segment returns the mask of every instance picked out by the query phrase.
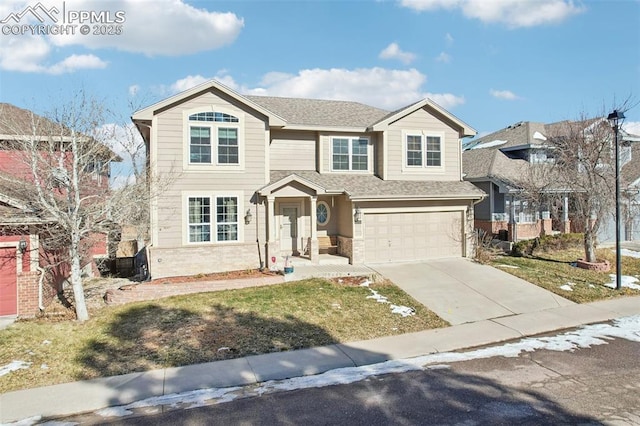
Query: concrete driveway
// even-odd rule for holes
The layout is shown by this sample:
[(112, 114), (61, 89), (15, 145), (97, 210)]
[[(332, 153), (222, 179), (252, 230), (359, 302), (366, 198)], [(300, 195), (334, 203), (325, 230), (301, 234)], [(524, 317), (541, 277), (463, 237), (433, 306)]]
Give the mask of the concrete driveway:
[(376, 264), (367, 265), (372, 269), (393, 282), (407, 293), (452, 325), (467, 323), (525, 313), (538, 312), (557, 307), (574, 305), (574, 303), (528, 282), (493, 267), (479, 264), (465, 258), (451, 258), (421, 262)]

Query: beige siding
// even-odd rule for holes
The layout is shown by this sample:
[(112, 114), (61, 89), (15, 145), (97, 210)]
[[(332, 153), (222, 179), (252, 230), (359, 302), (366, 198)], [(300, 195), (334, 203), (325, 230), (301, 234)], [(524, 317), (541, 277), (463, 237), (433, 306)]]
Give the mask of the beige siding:
[(291, 131), (272, 131), (269, 151), (270, 157), (270, 164), (271, 170), (316, 170), (316, 140), (317, 136), (315, 132)]
[[(240, 202), (240, 225), (245, 227), (243, 242), (256, 242), (255, 225), (246, 226), (243, 219), (246, 210), (251, 207), (255, 217), (255, 213), (250, 201), (255, 191), (266, 183), (266, 162), (265, 119), (242, 105), (210, 92), (204, 94), (161, 112), (156, 117), (157, 128), (156, 139), (153, 143), (156, 154), (155, 158), (158, 175), (171, 182), (158, 199), (157, 225), (159, 230), (157, 240), (153, 242), (157, 248), (168, 248), (184, 246), (185, 220), (186, 212), (183, 195), (186, 190), (192, 195), (201, 191), (204, 195), (232, 193), (242, 194)], [(204, 110), (220, 110), (239, 116), (242, 128), (241, 141), (244, 153), (240, 167), (233, 166), (220, 171), (207, 166), (194, 168), (187, 165), (185, 158), (188, 153), (188, 144), (185, 129), (188, 124), (184, 120), (185, 111), (195, 110), (200, 107)], [(265, 222), (261, 220), (261, 228)]]
[[(387, 152), (387, 170), (388, 174), (387, 179), (392, 180), (424, 180), (447, 181), (460, 181), (460, 146), (457, 132), (424, 109), (421, 109), (391, 124), (387, 132), (387, 141), (388, 145)], [(442, 133), (444, 137), (442, 149), (442, 170), (438, 170), (425, 168), (417, 172), (413, 170), (409, 172), (403, 171), (403, 152), (405, 148), (403, 137), (403, 131), (421, 131), (427, 133)]]

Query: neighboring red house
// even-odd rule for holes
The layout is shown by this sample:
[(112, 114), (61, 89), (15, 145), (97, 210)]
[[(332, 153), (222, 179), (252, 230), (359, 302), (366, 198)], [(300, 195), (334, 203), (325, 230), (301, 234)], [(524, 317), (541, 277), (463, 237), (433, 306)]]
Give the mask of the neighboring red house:
[[(36, 136), (46, 144), (51, 142), (60, 126), (29, 111), (9, 104), (0, 103), (0, 316), (11, 316), (28, 317), (33, 316), (48, 305), (61, 289), (68, 276), (68, 265), (60, 260), (65, 247), (48, 247), (47, 242), (46, 227), (55, 224), (55, 219), (34, 207), (30, 201), (29, 186), (33, 189), (34, 178), (29, 157), (17, 148), (15, 141)], [(83, 242), (90, 246), (89, 254), (83, 261), (83, 270), (87, 275), (97, 272), (94, 259), (98, 257), (107, 257), (107, 237), (103, 234), (97, 234)], [(108, 191), (109, 163), (97, 160), (85, 177), (92, 180), (91, 191), (102, 194)], [(49, 190), (63, 194), (63, 190), (50, 180), (60, 179), (57, 172), (42, 177), (41, 185)], [(55, 160), (63, 165), (58, 169), (64, 177), (66, 165), (70, 159), (70, 154), (56, 156)], [(64, 130), (60, 140), (65, 141)]]

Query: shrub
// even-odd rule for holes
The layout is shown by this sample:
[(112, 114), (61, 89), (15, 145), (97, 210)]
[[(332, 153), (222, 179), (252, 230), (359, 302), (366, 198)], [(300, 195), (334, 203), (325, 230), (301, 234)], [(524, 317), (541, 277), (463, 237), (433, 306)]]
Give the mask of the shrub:
[(511, 255), (520, 257), (525, 256), (532, 256), (535, 250), (550, 251), (564, 250), (572, 248), (578, 248), (582, 246), (583, 240), (583, 234), (579, 233), (571, 233), (567, 234), (548, 235), (528, 240), (520, 241), (514, 244)]

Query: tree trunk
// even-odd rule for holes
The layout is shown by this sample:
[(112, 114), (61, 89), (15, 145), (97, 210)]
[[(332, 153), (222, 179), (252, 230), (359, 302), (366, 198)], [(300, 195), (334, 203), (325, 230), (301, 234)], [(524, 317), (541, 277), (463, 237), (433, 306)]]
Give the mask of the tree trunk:
[(585, 220), (584, 242), (585, 256), (585, 260), (588, 262), (596, 262), (595, 240), (592, 229), (590, 217)]
[(80, 262), (79, 240), (80, 240), (79, 236), (73, 234), (69, 250), (71, 265), (71, 282), (74, 296), (76, 316), (78, 321), (83, 322), (89, 319), (88, 311), (86, 305), (82, 280)]

